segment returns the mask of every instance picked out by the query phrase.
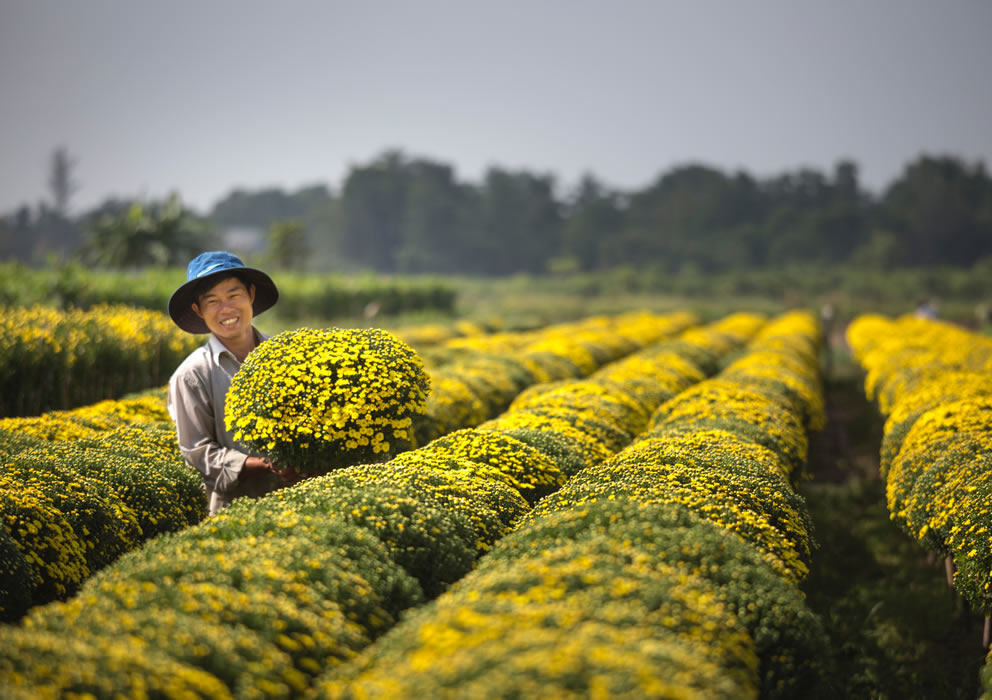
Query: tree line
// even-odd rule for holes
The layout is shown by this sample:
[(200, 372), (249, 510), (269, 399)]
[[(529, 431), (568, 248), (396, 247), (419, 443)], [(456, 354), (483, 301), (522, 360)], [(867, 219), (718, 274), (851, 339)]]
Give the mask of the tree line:
[(665, 274), (722, 272), (797, 264), (847, 264), (884, 269), (930, 265), (966, 267), (992, 255), (992, 182), (983, 163), (969, 163), (952, 156), (918, 156), (878, 195), (863, 188), (855, 162), (839, 161), (830, 173), (807, 168), (766, 178), (695, 164), (673, 167), (641, 190), (623, 191), (612, 188), (590, 173), (564, 193), (553, 175), (491, 167), (477, 184), (460, 180), (450, 164), (389, 150), (366, 164), (353, 166), (337, 193), (322, 184), (287, 192), (278, 188), (232, 191), (203, 216), (181, 206), (176, 196), (163, 203), (109, 201), (73, 220), (64, 214), (74, 183), (66, 172), (51, 175), (54, 204), (34, 211), (26, 207), (0, 219), (0, 258), (39, 262), (51, 254), (77, 257), (95, 265), (173, 264), (206, 247), (223, 244), (220, 233), (237, 229), (268, 231), (268, 257), (280, 266), (343, 270), (359, 269), (390, 273), (448, 273), (492, 276), (596, 271), (627, 267)]

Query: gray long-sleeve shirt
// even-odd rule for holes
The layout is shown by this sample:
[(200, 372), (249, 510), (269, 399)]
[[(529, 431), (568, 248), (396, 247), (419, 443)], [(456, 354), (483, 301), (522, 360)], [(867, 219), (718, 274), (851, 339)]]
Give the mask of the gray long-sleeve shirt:
[[(241, 362), (211, 333), (207, 343), (191, 353), (175, 371), (169, 381), (168, 410), (176, 425), (179, 447), (186, 461), (201, 473), (209, 499), (210, 514), (214, 514), (240, 496), (258, 497), (278, 488), (282, 485), (277, 475), (243, 470), (246, 459), (251, 453), (233, 438), (233, 431), (226, 431), (224, 424), (224, 409), (226, 393)], [(254, 329), (258, 343), (268, 337)]]

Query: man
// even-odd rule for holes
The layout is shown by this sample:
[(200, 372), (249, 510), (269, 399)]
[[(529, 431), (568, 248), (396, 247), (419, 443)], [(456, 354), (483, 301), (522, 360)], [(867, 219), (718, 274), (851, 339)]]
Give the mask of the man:
[(169, 313), (176, 324), (185, 331), (196, 334), (210, 333), (207, 343), (188, 356), (169, 379), (168, 410), (176, 425), (179, 447), (186, 461), (201, 473), (208, 496), (210, 514), (215, 514), (239, 496), (259, 497), (295, 479), (293, 469), (279, 470), (267, 459), (244, 451), (244, 446), (234, 441), (233, 432), (224, 429), (225, 397), (233, 376), (250, 351), (268, 338), (252, 326), (252, 318), (273, 306), (278, 299), (278, 290), (269, 276), (260, 270), (248, 267), (232, 253), (204, 252), (189, 263), (186, 282), (175, 291), (169, 302)]

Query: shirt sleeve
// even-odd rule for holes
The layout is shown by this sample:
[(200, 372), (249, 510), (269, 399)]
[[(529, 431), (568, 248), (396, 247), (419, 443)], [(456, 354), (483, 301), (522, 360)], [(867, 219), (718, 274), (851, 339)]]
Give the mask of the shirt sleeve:
[(213, 412), (211, 399), (204, 382), (193, 372), (172, 376), (169, 384), (168, 409), (175, 423), (180, 451), (187, 462), (200, 472), (208, 489), (223, 494), (234, 490), (248, 455), (243, 452), (222, 446), (216, 439), (217, 424)]

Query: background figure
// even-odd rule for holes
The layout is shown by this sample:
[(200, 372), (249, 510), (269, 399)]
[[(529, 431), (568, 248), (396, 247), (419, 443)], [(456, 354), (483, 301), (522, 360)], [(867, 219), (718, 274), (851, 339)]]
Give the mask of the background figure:
[(935, 300), (925, 299), (919, 302), (914, 312), (914, 316), (918, 318), (935, 319), (938, 317), (938, 308)]

